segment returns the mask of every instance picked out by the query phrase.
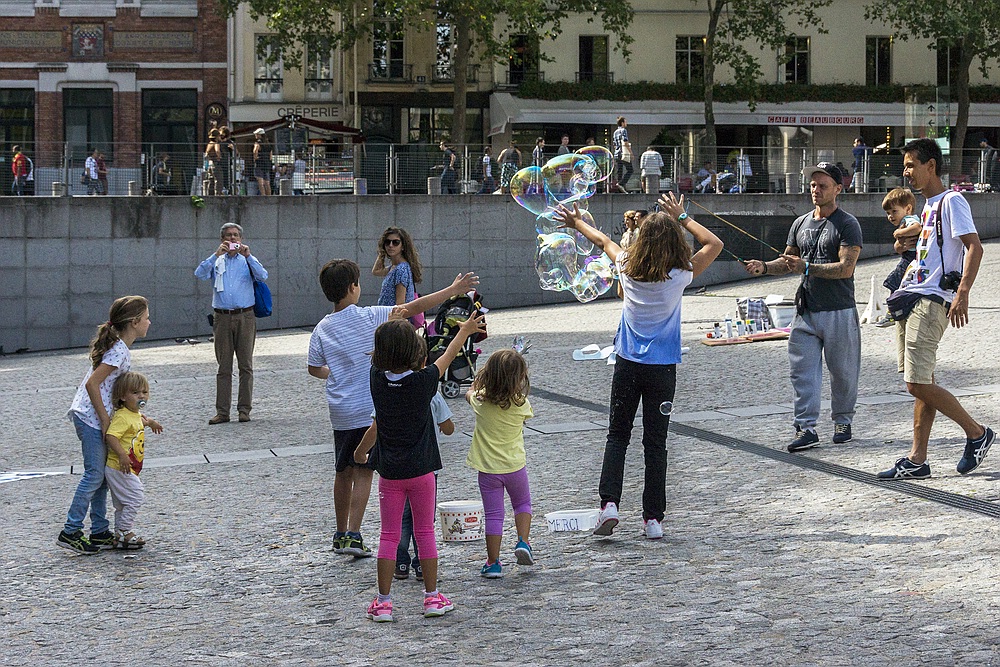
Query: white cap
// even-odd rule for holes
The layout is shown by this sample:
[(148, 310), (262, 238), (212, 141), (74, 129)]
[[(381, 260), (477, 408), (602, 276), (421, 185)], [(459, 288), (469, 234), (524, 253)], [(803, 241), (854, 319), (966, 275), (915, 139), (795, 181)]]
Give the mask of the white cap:
[(261, 134), (261, 135), (266, 134), (265, 130), (262, 128), (256, 128), (253, 133), (254, 135)]

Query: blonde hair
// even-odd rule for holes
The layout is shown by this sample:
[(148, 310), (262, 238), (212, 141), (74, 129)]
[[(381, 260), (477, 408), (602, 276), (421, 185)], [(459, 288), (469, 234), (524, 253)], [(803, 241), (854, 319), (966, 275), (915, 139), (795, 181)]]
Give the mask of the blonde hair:
[(669, 278), (669, 272), (674, 269), (691, 270), (692, 249), (686, 240), (679, 225), (663, 212), (654, 212), (644, 217), (636, 228), (637, 233), (629, 246), (623, 262), (623, 272), (631, 278), (641, 282), (659, 282)]
[(887, 211), (896, 205), (902, 208), (910, 207), (911, 212), (914, 210), (916, 201), (914, 195), (909, 190), (899, 187), (897, 187), (887, 193), (883, 200), (882, 205), (883, 210)]
[(139, 372), (126, 372), (119, 376), (116, 380), (113, 386), (111, 400), (113, 408), (119, 408), (124, 406), (124, 396), (132, 391), (149, 392), (149, 384), (147, 378)]
[(142, 316), (148, 309), (148, 301), (142, 296), (133, 295), (120, 298), (114, 301), (109, 311), (109, 319), (98, 326), (94, 337), (90, 343), (90, 356), (93, 370), (99, 366), (105, 353), (121, 338), (121, 332), (127, 329), (128, 325)]
[(520, 406), (524, 404), (530, 389), (527, 365), (522, 355), (513, 349), (502, 349), (491, 354), (482, 370), (476, 375), (471, 389), (482, 401), (494, 404), (505, 410), (514, 405)]

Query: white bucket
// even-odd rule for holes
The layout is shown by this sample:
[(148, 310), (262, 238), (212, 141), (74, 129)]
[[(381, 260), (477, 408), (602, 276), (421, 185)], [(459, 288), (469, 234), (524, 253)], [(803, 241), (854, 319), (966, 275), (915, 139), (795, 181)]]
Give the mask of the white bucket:
[(796, 313), (796, 306), (792, 303), (783, 302), (783, 303), (769, 305), (768, 307), (773, 326), (782, 328), (789, 327)]
[(443, 542), (467, 542), (483, 539), (485, 534), (485, 525), (483, 503), (479, 501), (451, 501), (438, 503), (438, 508)]
[(566, 510), (549, 513), (544, 515), (547, 523), (549, 532), (561, 532), (588, 531), (592, 530), (596, 527), (599, 515), (599, 510), (595, 509), (585, 509), (583, 510)]

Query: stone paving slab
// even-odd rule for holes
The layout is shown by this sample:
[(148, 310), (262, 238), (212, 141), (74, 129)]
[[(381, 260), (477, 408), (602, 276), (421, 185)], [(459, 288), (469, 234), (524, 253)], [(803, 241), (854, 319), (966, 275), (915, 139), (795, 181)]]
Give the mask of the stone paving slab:
[[(745, 452), (674, 432), (669, 436), (668, 504), (663, 541), (641, 539), (642, 421), (637, 420), (627, 461), (619, 530), (608, 540), (575, 533), (547, 533), (543, 515), (552, 510), (595, 507), (605, 436), (603, 429), (529, 434), (525, 440), (533, 495), (535, 567), (509, 566), (502, 580), (482, 580), (483, 543), (439, 543), (443, 591), (456, 601), (456, 612), (438, 620), (419, 617), (420, 587), (411, 579), (392, 586), (399, 619), (389, 627), (370, 623), (362, 612), (374, 593), (374, 563), (331, 553), (333, 456), (321, 450), (333, 446), (322, 383), (304, 372), (308, 331), (262, 333), (257, 344), (254, 421), (208, 427), (214, 400), (214, 356), (211, 346), (139, 341), (132, 365), (155, 381), (149, 408), (166, 430), (147, 438), (146, 502), (136, 526), (150, 545), (128, 560), (118, 551), (77, 558), (53, 545), (79, 476), (65, 474), (0, 484), (8, 548), (0, 556), (0, 642), (3, 665), (98, 664), (433, 665), (980, 665), (1000, 664), (1000, 634), (995, 623), (1000, 595), (1000, 522), (960, 509)], [(795, 436), (789, 419), (772, 415), (738, 416), (723, 414), (792, 400), (784, 345), (712, 348), (694, 344), (739, 296), (794, 292), (795, 279), (778, 277), (731, 285), (685, 297), (681, 340), (692, 348), (679, 368), (674, 422), (687, 413), (713, 413), (696, 428), (780, 450)], [(492, 312), (484, 353), (506, 346), (517, 333), (533, 340), (528, 358), (533, 388), (547, 393), (531, 397), (538, 424), (605, 421), (612, 366), (570, 361), (571, 349), (611, 340), (621, 313), (617, 302), (602, 302)], [(71, 427), (62, 418), (87, 365), (84, 349), (0, 357), (0, 394), (7, 398), (0, 416), (0, 471), (80, 467), (80, 449)], [(1000, 328), (1000, 245), (990, 242), (973, 295), (970, 326), (945, 334), (936, 373), (942, 384), (974, 391), (997, 384), (1000, 368), (990, 333)], [(821, 446), (800, 456), (873, 473), (907, 452), (912, 431), (912, 405), (908, 402), (859, 404), (852, 443), (834, 446), (828, 412), (820, 420)], [(987, 502), (1000, 503), (1000, 456), (995, 452), (970, 476), (956, 474), (964, 435), (939, 416), (929, 442), (933, 477), (921, 485)], [(891, 332), (863, 326), (860, 397), (881, 397), (906, 391), (896, 371)], [(478, 494), (476, 472), (465, 466), (468, 437), (441, 440), (440, 501), (474, 499)], [(994, 392), (959, 399), (980, 422), (1000, 424), (1000, 405)], [(376, 485), (361, 529), (375, 547), (379, 527)], [(461, 400), (451, 401), (457, 433), (472, 433), (472, 411)], [(894, 261), (861, 262), (857, 284), (889, 272)], [(509, 510), (501, 554), (508, 560), (515, 541)], [(286, 448), (299, 454), (254, 459), (255, 453)], [(224, 464), (207, 464), (213, 453), (235, 457)], [(38, 415), (56, 416), (38, 429)]]

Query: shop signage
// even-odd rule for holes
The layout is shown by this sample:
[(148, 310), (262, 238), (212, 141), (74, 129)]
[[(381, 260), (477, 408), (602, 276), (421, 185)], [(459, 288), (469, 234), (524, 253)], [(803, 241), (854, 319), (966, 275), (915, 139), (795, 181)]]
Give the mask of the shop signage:
[(62, 31), (0, 31), (0, 48), (45, 49), (62, 49)]
[(114, 47), (118, 50), (190, 50), (194, 48), (194, 31), (114, 31)]
[(319, 120), (334, 120), (340, 118), (340, 108), (330, 105), (315, 105), (311, 106), (303, 105), (293, 106), (279, 107), (276, 114), (280, 117), (295, 116), (303, 118)]
[(771, 115), (767, 116), (767, 123), (774, 125), (796, 125), (800, 126), (811, 125), (841, 125), (860, 126), (865, 124), (865, 116), (817, 115), (811, 115), (798, 114), (794, 115)]

